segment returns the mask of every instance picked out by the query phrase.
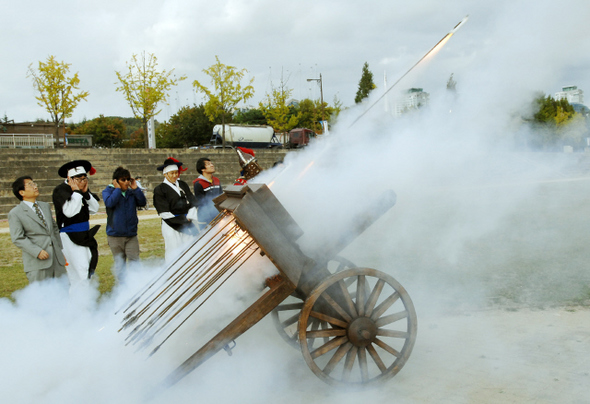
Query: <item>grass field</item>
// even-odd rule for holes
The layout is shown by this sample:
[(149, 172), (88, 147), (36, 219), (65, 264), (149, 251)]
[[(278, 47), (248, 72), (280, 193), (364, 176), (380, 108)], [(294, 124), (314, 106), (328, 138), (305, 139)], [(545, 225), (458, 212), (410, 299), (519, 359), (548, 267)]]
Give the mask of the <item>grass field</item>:
[[(23, 269), (21, 252), (11, 241), (9, 233), (1, 233), (0, 238), (0, 272), (0, 298), (10, 298), (13, 292), (26, 286), (28, 281)], [(140, 249), (140, 256), (141, 260), (164, 259), (164, 245), (161, 232), (161, 223), (159, 218), (140, 219), (138, 230)], [(97, 235), (97, 239), (99, 247), (99, 259), (96, 274), (99, 280), (99, 290), (101, 294), (109, 293), (114, 286), (115, 280), (111, 270), (113, 263), (113, 258), (106, 239), (106, 225), (103, 224)], [(8, 227), (7, 222), (2, 222), (1, 227)], [(140, 212), (140, 216), (146, 213)]]
[[(504, 199), (517, 192), (518, 187), (506, 187), (485, 191), (463, 191), (427, 194), (406, 194), (401, 190), (398, 204), (354, 242), (342, 255), (360, 266), (367, 266), (388, 272), (402, 283), (415, 298), (438, 302), (451, 307), (476, 300), (478, 305), (507, 308), (514, 307), (590, 306), (590, 179), (573, 181), (567, 180), (536, 185), (523, 198), (511, 198), (508, 204)], [(13, 292), (26, 286), (28, 282), (22, 268), (21, 253), (12, 243), (8, 233), (1, 233), (0, 238), (0, 297), (10, 298)], [(140, 219), (139, 232), (142, 261), (164, 259), (164, 248), (159, 219)], [(108, 294), (115, 285), (111, 269), (113, 259), (106, 241), (104, 224), (98, 234), (100, 256), (97, 270), (100, 294)], [(150, 210), (139, 215), (153, 214)], [(4, 221), (0, 226), (8, 227)]]

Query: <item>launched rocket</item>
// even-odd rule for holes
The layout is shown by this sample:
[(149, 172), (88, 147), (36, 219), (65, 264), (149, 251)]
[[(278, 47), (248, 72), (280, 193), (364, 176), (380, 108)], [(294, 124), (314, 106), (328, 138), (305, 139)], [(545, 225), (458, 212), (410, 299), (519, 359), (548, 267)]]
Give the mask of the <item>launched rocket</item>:
[(468, 14), (464, 19), (455, 26), (449, 33), (453, 34), (468, 20), (469, 16)]
[(370, 106), (348, 126), (351, 127), (363, 116), (377, 103), (396, 85), (412, 70), (419, 64), (429, 55), (433, 52), (441, 48), (450, 38), (468, 19), (470, 15), (468, 15), (457, 24), (441, 39), (419, 60), (390, 87)]

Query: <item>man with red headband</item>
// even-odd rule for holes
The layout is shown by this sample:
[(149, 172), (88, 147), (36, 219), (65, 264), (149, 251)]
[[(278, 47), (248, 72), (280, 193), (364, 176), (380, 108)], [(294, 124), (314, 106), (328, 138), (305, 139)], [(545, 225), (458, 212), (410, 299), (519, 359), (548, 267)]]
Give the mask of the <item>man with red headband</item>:
[(196, 200), (190, 189), (189, 185), (179, 179), (183, 163), (173, 158), (167, 158), (162, 166), (157, 167), (157, 170), (162, 172), (164, 176), (163, 182), (154, 188), (154, 193), (153, 200), (154, 206), (162, 220), (162, 233), (165, 244), (165, 258), (168, 263), (178, 252), (181, 249), (193, 240), (198, 233), (198, 230), (193, 221), (196, 217)]

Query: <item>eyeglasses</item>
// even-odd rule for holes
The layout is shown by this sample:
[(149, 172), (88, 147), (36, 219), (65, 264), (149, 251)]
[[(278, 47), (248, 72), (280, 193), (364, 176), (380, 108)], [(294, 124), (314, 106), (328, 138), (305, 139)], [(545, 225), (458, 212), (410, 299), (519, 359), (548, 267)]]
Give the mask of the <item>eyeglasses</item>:
[(88, 179), (85, 175), (84, 177), (74, 177), (74, 180), (77, 182), (81, 182), (88, 181)]
[(27, 183), (26, 182), (25, 187), (28, 187), (33, 188), (37, 187), (37, 184), (35, 182), (31, 181)]
[(127, 181), (127, 182), (131, 181), (131, 178), (122, 178), (118, 180), (121, 181)]

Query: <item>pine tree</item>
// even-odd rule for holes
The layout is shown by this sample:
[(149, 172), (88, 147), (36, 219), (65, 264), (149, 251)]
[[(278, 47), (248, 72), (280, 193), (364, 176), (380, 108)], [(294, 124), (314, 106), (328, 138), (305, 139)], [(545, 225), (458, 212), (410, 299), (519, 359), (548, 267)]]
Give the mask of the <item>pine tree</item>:
[(446, 89), (453, 92), (456, 92), (456, 86), (457, 82), (453, 79), (453, 74), (452, 72), (447, 82)]
[(376, 88), (376, 86), (373, 81), (373, 73), (369, 71), (369, 67), (366, 61), (362, 69), (362, 74), (361, 78), (359, 82), (359, 86), (355, 98), (355, 103), (361, 103), (363, 99), (367, 98), (372, 90)]

